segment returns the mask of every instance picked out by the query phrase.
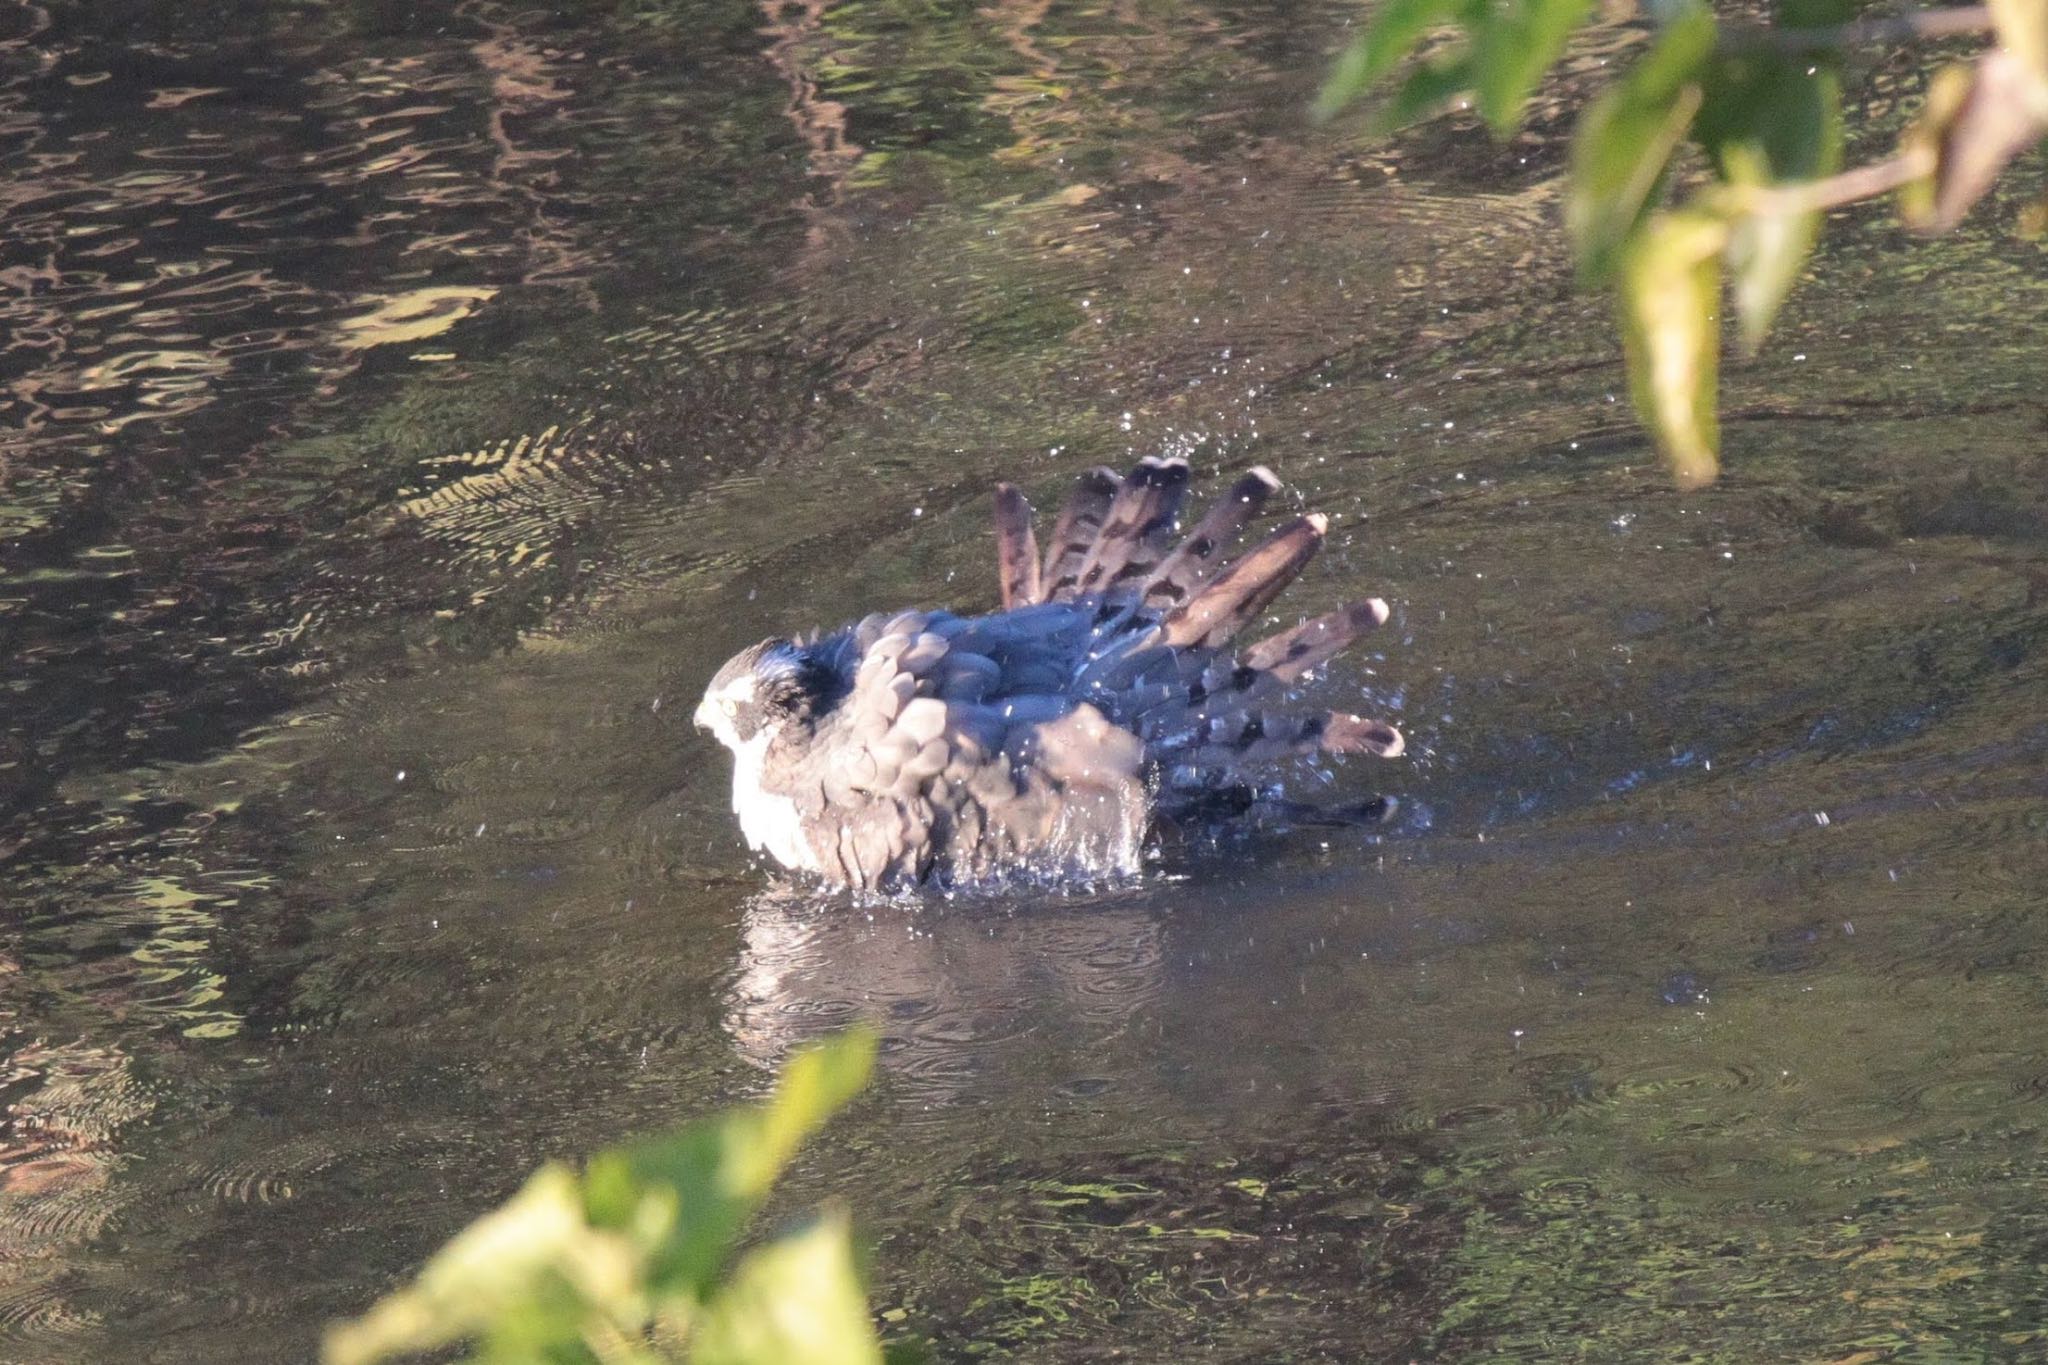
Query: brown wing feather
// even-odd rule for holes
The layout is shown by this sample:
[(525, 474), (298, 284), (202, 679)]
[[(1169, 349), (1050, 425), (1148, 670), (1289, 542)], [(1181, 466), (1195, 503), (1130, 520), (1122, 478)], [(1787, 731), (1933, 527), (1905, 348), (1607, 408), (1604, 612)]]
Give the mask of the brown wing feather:
[(1390, 758), (1400, 755), (1405, 745), (1399, 731), (1387, 723), (1346, 713), (1326, 712), (1297, 716), (1252, 712), (1209, 722), (1201, 739), (1178, 754), (1181, 761), (1200, 767), (1228, 769), (1249, 768), (1321, 750), (1340, 753), (1363, 752)]
[(1241, 476), (1224, 497), (1213, 503), (1199, 523), (1146, 579), (1138, 595), (1144, 607), (1166, 611), (1185, 602), (1216, 570), (1224, 554), (1246, 526), (1256, 519), (1273, 492), (1278, 490), (1279, 480), (1262, 465)]
[(1082, 565), (1102, 525), (1122, 480), (1112, 469), (1098, 466), (1080, 475), (1056, 517), (1048, 542), (1042, 580), (1042, 598), (1046, 601), (1070, 600)]
[(1385, 601), (1371, 597), (1304, 622), (1252, 645), (1239, 656), (1240, 665), (1270, 675), (1283, 684), (1292, 682), (1331, 659), (1358, 638), (1384, 624), (1390, 613)]
[(1188, 483), (1189, 470), (1185, 459), (1147, 457), (1125, 478), (1104, 517), (1103, 524), (1077, 572), (1075, 596), (1113, 595), (1119, 586), (1148, 575), (1163, 554)]
[(1167, 614), (1162, 624), (1165, 643), (1174, 648), (1219, 648), (1248, 624), (1289, 585), (1321, 545), (1328, 519), (1320, 514), (1309, 514), (1293, 521), (1227, 567), (1188, 601)]
[(1032, 510), (1027, 498), (1013, 485), (1003, 481), (996, 486), (994, 502), (994, 519), (997, 538), (1001, 604), (1004, 610), (1036, 602), (1040, 595), (1040, 562), (1032, 522)]

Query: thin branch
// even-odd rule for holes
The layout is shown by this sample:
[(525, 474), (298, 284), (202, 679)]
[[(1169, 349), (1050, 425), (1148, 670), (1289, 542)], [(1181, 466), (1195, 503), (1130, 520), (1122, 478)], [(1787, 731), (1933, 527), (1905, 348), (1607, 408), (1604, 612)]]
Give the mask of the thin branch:
[(1733, 48), (1761, 48), (1784, 52), (1824, 51), (1865, 45), (1890, 44), (1993, 31), (1994, 23), (1988, 6), (1972, 6), (1908, 12), (1886, 17), (1861, 20), (1834, 27), (1793, 29), (1770, 27), (1743, 27), (1730, 30), (1726, 43)]
[(1752, 189), (1742, 196), (1742, 206), (1752, 212), (1794, 214), (1837, 207), (1891, 191), (1931, 173), (1935, 165), (1932, 149), (1916, 148), (1818, 181)]

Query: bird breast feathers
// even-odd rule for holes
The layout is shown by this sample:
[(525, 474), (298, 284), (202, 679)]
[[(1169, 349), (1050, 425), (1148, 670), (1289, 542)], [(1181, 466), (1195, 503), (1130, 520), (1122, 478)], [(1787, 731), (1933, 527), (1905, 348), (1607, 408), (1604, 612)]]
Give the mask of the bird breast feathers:
[(765, 731), (731, 747), (735, 757), (733, 808), (750, 848), (767, 853), (788, 867), (816, 870), (818, 864), (803, 836), (801, 817), (795, 800), (787, 793), (768, 790), (765, 771), (772, 735)]

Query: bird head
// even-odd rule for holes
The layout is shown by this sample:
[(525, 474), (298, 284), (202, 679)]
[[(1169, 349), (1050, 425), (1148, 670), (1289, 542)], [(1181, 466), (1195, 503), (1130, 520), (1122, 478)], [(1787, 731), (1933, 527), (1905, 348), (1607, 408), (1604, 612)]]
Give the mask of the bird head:
[(807, 721), (824, 699), (829, 685), (829, 668), (790, 640), (769, 639), (740, 652), (727, 662), (712, 679), (694, 715), (695, 723), (735, 752), (763, 737), (771, 737), (794, 722)]

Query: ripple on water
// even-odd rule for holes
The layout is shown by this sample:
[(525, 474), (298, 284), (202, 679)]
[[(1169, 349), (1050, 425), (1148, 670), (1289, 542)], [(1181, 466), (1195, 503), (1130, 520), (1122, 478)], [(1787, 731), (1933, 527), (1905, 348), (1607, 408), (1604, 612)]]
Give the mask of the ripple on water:
[[(230, 1159), (199, 1166), (185, 1166), (180, 1176), (167, 1172), (167, 1185), (185, 1190), (188, 1205), (203, 1203), (223, 1203), (239, 1205), (273, 1205), (294, 1200), (338, 1160), (329, 1142), (283, 1137), (276, 1144)], [(189, 1197), (195, 1193), (203, 1198), (195, 1202)]]
[(1530, 1052), (1518, 1055), (1509, 1067), (1510, 1075), (1527, 1088), (1540, 1112), (1552, 1117), (1600, 1099), (1604, 1087), (1598, 1076), (1603, 1064), (1599, 1056), (1566, 1052), (1539, 1053)]
[(60, 1274), (39, 1278), (31, 1272), (0, 1290), (0, 1346), (11, 1340), (31, 1347), (58, 1339), (77, 1337), (95, 1331), (102, 1323), (101, 1315), (74, 1308), (66, 1299), (71, 1287)]
[(2048, 1056), (2039, 1053), (2004, 1051), (1966, 1051), (1934, 1055), (1899, 1079), (1896, 1102), (1901, 1115), (1925, 1118), (1940, 1122), (1966, 1118), (1976, 1125), (2029, 1119), (2040, 1097), (2048, 1092)]
[(3, 1244), (22, 1250), (82, 1242), (100, 1231), (111, 1219), (115, 1206), (108, 1190), (111, 1174), (105, 1154), (88, 1151), (47, 1151), (37, 1155), (13, 1154), (0, 1169), (0, 1190), (8, 1195), (8, 1223)]
[(1613, 1103), (1653, 1103), (1663, 1105), (1688, 1102), (1717, 1103), (1720, 1096), (1756, 1089), (1766, 1084), (1759, 1069), (1731, 1063), (1706, 1067), (1667, 1063), (1634, 1068), (1613, 1083), (1608, 1096)]
[(1053, 978), (1083, 1019), (1119, 1023), (1159, 996), (1165, 983), (1162, 970), (1163, 931), (1155, 920), (1134, 924), (1130, 916), (1060, 916), (1029, 935), (1029, 950), (1043, 962), (1045, 972)]

